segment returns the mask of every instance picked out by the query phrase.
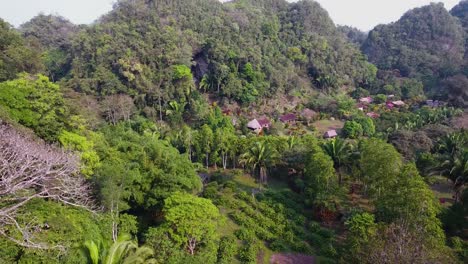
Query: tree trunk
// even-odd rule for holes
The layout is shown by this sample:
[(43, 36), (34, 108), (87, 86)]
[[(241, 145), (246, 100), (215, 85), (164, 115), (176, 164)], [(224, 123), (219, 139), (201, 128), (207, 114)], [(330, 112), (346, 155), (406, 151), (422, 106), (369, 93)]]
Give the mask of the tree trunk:
[(191, 255), (194, 255), (194, 253), (196, 246), (196, 242), (197, 242), (195, 238), (190, 238), (188, 241), (188, 248)]
[(210, 154), (206, 153), (206, 164), (207, 170), (209, 167), (209, 155)]
[(162, 110), (161, 95), (159, 91), (158, 101), (159, 107), (159, 113), (161, 123), (163, 121), (162, 114)]

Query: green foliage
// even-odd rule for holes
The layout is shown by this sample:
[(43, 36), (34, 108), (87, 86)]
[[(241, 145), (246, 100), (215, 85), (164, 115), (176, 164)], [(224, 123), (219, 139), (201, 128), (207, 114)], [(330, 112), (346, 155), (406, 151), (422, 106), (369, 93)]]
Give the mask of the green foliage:
[(49, 141), (55, 141), (60, 134), (66, 123), (66, 116), (67, 112), (59, 86), (50, 82), (48, 78), (42, 75), (33, 76), (25, 75), (21, 75), (19, 79), (0, 83), (0, 102), (13, 120), (17, 121), (21, 124), (34, 130), (37, 135)]
[(40, 57), (40, 53), (34, 49), (29, 47), (13, 27), (0, 18), (0, 81), (4, 81), (16, 78), (19, 73), (23, 72), (36, 73), (43, 69)]
[(354, 139), (358, 138), (362, 135), (364, 131), (363, 126), (359, 123), (355, 121), (346, 121), (342, 130), (344, 135), (348, 138)]
[(402, 166), (401, 155), (397, 152), (393, 146), (388, 144), (383, 141), (376, 139), (370, 139), (362, 142), (360, 149), (361, 153), (360, 164), (364, 182), (370, 194), (375, 197), (379, 197), (381, 195), (385, 188), (395, 183), (398, 175)]
[[(396, 22), (391, 24), (378, 26), (370, 32), (368, 38), (363, 45), (363, 52), (367, 54), (371, 62), (375, 63), (380, 69), (398, 69), (403, 76), (417, 78), (429, 87), (435, 87), (444, 78), (459, 72), (463, 63), (464, 49), (464, 33), (462, 28), (455, 17), (452, 17), (442, 4), (432, 4), (409, 11)], [(421, 84), (413, 83), (402, 89), (404, 96), (410, 98), (421, 94)]]
[[(128, 128), (129, 124), (122, 124), (112, 127), (107, 127), (102, 130), (106, 140), (97, 143), (96, 148), (101, 160), (102, 165), (95, 174), (94, 180), (99, 187), (101, 194), (109, 207), (112, 201), (122, 200), (125, 204), (129, 203), (133, 206), (138, 206), (147, 209), (162, 205), (163, 200), (170, 196), (174, 192), (179, 191), (183, 192), (196, 193), (201, 190), (201, 182), (195, 171), (194, 167), (187, 158), (166, 142), (158, 139), (150, 134), (141, 135)], [(121, 211), (128, 205), (121, 205)]]
[(372, 118), (365, 116), (360, 116), (353, 118), (353, 122), (354, 121), (361, 125), (364, 137), (365, 136), (373, 136), (376, 130), (374, 122)]
[(81, 172), (84, 176), (90, 177), (94, 172), (94, 170), (100, 166), (100, 160), (98, 155), (94, 149), (94, 145), (92, 141), (89, 140), (85, 137), (72, 132), (70, 132), (63, 130), (61, 134), (59, 135), (58, 139), (64, 148), (74, 151), (78, 151), (80, 153), (82, 165)]
[[(21, 225), (28, 225), (41, 231), (35, 233), (34, 239), (40, 243), (44, 243), (50, 245), (53, 249), (47, 250), (21, 247), (8, 241), (4, 237), (0, 238), (0, 243), (2, 246), (0, 249), (0, 260), (5, 263), (17, 262), (22, 263), (86, 263), (86, 258), (81, 249), (81, 245), (83, 241), (90, 240), (99, 241), (104, 244), (108, 243), (110, 239), (110, 229), (106, 225), (108, 219), (103, 215), (95, 215), (85, 210), (62, 205), (51, 201), (37, 200), (31, 200), (18, 214), (18, 223)], [(13, 226), (10, 231), (10, 236), (21, 240), (21, 234), (17, 234), (16, 230)], [(60, 251), (59, 246), (67, 249), (66, 254)]]
[(335, 171), (333, 161), (330, 157), (321, 151), (312, 154), (312, 155), (305, 165), (304, 179), (306, 186), (306, 191), (308, 203), (313, 204), (317, 198), (326, 199), (324, 196), (328, 197), (332, 196), (336, 187)]
[(347, 245), (349, 252), (349, 258), (354, 258), (358, 259), (360, 254), (362, 254), (363, 247), (365, 247), (373, 238), (377, 233), (377, 225), (375, 222), (375, 218), (373, 214), (367, 213), (357, 213), (352, 216), (345, 223), (346, 226), (349, 232), (347, 236)]
[(440, 221), (437, 217), (440, 211), (439, 206), (432, 191), (427, 185), (419, 174), (414, 164), (408, 164), (403, 167), (395, 182), (384, 189), (383, 194), (376, 202), (377, 217), (381, 220), (388, 222), (392, 222), (403, 219), (412, 226), (423, 227), (427, 239), (431, 239), (443, 244), (444, 235), (442, 230)]
[[(203, 198), (199, 198), (189, 194), (177, 193), (166, 199), (163, 210), (164, 214), (164, 220), (161, 226), (157, 228), (161, 231), (151, 231), (148, 236), (153, 246), (165, 242), (157, 240), (169, 239), (176, 249), (184, 251), (190, 255), (198, 255), (203, 252), (206, 261), (210, 263), (216, 261), (216, 247), (213, 246), (218, 239), (216, 230), (220, 216), (219, 210), (213, 205), (211, 201)], [(164, 232), (167, 236), (157, 237), (153, 237), (154, 232)]]
[(237, 242), (235, 237), (231, 236), (225, 236), (227, 237), (222, 237), (219, 244), (218, 255), (217, 263), (220, 264), (231, 264), (234, 259), (237, 253), (238, 247)]
[(130, 236), (120, 236), (118, 240), (114, 242), (108, 250), (100, 257), (99, 249), (97, 245), (92, 241), (87, 241), (83, 244), (87, 250), (89, 259), (91, 260), (90, 264), (116, 264), (120, 263), (125, 264), (138, 264), (149, 263), (147, 264), (156, 263), (155, 259), (151, 258), (154, 253), (152, 249), (144, 246), (139, 248), (135, 241), (130, 240)]

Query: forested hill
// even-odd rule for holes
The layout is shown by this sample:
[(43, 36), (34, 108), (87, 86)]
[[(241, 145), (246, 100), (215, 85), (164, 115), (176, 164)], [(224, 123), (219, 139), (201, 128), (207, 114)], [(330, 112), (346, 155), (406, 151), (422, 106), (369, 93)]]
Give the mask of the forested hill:
[(336, 26), (326, 11), (315, 1), (249, 0), (117, 0), (112, 11), (89, 25), (75, 25), (63, 17), (40, 14), (17, 29), (0, 19), (0, 263), (124, 263), (257, 264), (270, 263), (468, 263), (468, 104), (466, 0), (449, 12), (439, 3), (408, 11), (398, 22), (378, 26), (368, 34), (347, 26)]
[[(121, 93), (144, 97), (144, 104), (151, 106), (156, 103), (155, 98), (161, 97), (163, 106), (172, 100), (189, 101), (190, 91), (197, 89), (219, 95), (221, 99), (227, 99), (244, 104), (252, 103), (261, 98), (300, 91), (306, 93), (315, 88), (336, 89), (344, 85), (365, 86), (372, 80), (376, 69), (368, 63), (357, 47), (348, 43), (336, 27), (326, 11), (314, 1), (300, 1), (292, 4), (282, 0), (233, 1), (224, 4), (216, 0), (181, 0), (167, 1), (121, 0), (115, 5), (114, 10), (92, 25), (70, 36), (75, 29), (55, 19), (49, 19), (50, 23), (61, 23), (60, 27), (43, 25), (45, 19), (37, 18), (22, 26), (21, 30), (26, 37), (34, 35), (47, 48), (61, 47), (59, 51), (50, 52), (48, 58), (55, 67), (48, 67), (55, 80), (62, 79), (65, 85), (78, 91), (102, 96)], [(39, 34), (30, 33), (33, 28), (38, 28)], [(195, 79), (192, 83), (192, 73)]]
[(381, 25), (372, 30), (362, 47), (363, 52), (367, 54), (371, 62), (376, 64), (378, 68), (390, 70), (397, 69), (402, 76), (416, 78), (424, 82), (426, 90), (441, 94), (450, 93), (448, 85), (444, 85), (444, 80), (448, 81), (455, 76), (466, 71), (466, 61), (464, 57), (466, 36), (462, 26), (464, 20), (463, 13), (463, 7), (467, 2), (463, 2), (454, 8), (453, 14), (461, 14), (460, 20), (449, 13), (441, 3), (433, 4), (412, 10), (403, 15), (401, 19), (394, 23), (387, 25)]

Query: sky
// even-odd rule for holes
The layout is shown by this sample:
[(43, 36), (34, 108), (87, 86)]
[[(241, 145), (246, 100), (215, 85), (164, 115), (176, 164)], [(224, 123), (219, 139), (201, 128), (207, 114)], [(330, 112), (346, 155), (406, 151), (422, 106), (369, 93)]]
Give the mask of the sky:
[[(110, 11), (115, 0), (0, 0), (0, 17), (16, 27), (29, 20), (33, 17), (41, 12), (45, 14), (57, 14), (62, 16), (77, 24), (87, 24), (91, 23), (102, 15)], [(428, 0), (316, 0), (327, 10), (336, 24), (354, 26), (366, 32), (379, 24), (393, 22), (399, 19), (404, 13), (410, 9), (428, 4), (434, 1)], [(446, 8), (450, 9), (457, 4), (460, 0), (439, 0), (444, 3)]]

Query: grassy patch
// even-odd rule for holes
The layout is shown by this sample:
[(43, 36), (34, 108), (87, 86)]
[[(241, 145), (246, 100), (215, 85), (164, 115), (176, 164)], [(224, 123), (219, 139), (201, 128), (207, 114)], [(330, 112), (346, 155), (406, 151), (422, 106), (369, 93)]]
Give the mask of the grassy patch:
[(343, 128), (344, 124), (345, 123), (339, 120), (319, 120), (321, 121), (317, 121), (312, 124), (321, 135), (329, 130), (340, 130)]

